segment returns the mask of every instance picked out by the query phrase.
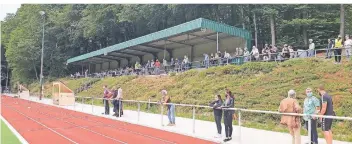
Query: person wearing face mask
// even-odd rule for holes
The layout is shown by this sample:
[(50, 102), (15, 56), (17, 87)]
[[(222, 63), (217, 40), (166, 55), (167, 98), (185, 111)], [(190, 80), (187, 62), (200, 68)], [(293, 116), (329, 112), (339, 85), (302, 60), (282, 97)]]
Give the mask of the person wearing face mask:
[[(306, 91), (306, 95), (307, 97), (305, 98), (304, 103), (303, 113), (309, 115), (315, 115), (319, 113), (320, 109), (320, 104), (319, 99), (314, 96), (313, 95), (312, 90), (311, 88), (307, 88)], [(311, 130), (310, 128), (311, 134), (311, 142), (308, 143), (311, 144), (318, 144), (317, 124), (317, 118), (315, 117), (308, 116), (304, 116), (303, 118), (305, 122), (305, 127), (308, 131), (308, 121), (311, 120)]]

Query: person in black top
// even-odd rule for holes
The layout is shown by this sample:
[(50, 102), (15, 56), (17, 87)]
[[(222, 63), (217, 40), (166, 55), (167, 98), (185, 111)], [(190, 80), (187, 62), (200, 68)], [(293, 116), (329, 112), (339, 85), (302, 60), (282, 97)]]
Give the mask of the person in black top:
[(223, 101), (220, 95), (216, 95), (215, 98), (215, 100), (210, 103), (209, 106), (212, 107), (213, 107), (214, 113), (214, 117), (217, 128), (217, 131), (218, 135), (216, 135), (216, 138), (221, 138), (222, 127), (221, 125), (222, 113), (223, 113), (220, 107), (221, 107), (221, 106), (223, 102)]
[[(232, 124), (234, 111), (232, 110), (227, 110), (225, 109), (224, 112), (224, 119), (225, 131), (226, 139), (225, 137), (224, 142), (230, 141), (232, 138), (232, 130), (233, 132)], [(230, 91), (226, 92), (226, 98), (221, 108), (229, 108), (234, 108), (234, 100), (233, 96), (232, 96)]]
[[(320, 85), (318, 89), (319, 94), (321, 95), (321, 99), (322, 107), (320, 112), (319, 115), (330, 116), (334, 116), (335, 114), (333, 110), (333, 104), (332, 99), (325, 90), (324, 86), (322, 85)], [(332, 144), (333, 139), (333, 135), (331, 129), (333, 119), (327, 118), (320, 118), (320, 119), (322, 122), (322, 130), (327, 144)]]

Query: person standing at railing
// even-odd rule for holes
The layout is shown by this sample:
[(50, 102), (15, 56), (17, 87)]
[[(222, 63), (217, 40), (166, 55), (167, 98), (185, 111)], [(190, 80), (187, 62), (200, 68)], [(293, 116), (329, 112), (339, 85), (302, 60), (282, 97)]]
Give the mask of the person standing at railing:
[(328, 39), (328, 43), (326, 51), (326, 58), (330, 59), (331, 57), (331, 49), (335, 48), (334, 47), (334, 40), (332, 39)]
[(209, 55), (204, 53), (203, 56), (204, 54), (204, 64), (205, 68), (209, 68)]
[(254, 47), (253, 45), (251, 54), (254, 56), (255, 60), (259, 61), (257, 60), (259, 60), (259, 56), (260, 56), (258, 48), (255, 46)]
[(271, 55), (269, 59), (272, 60), (276, 60), (277, 58), (277, 47), (274, 45), (269, 46), (271, 47), (270, 50)]
[(215, 138), (221, 138), (222, 127), (221, 124), (222, 116), (223, 112), (220, 107), (222, 106), (223, 101), (220, 95), (215, 95), (215, 100), (210, 103), (209, 106), (212, 107), (213, 107), (214, 117), (217, 128), (217, 136), (216, 134)]
[(118, 90), (117, 97), (115, 98), (119, 101), (117, 102), (118, 104), (117, 108), (118, 112), (117, 114), (120, 114), (121, 117), (123, 114), (123, 101), (122, 103), (123, 97), (123, 92), (121, 87), (119, 87)]
[(314, 56), (315, 44), (314, 42), (313, 44), (313, 39), (309, 39), (309, 46), (308, 53), (308, 57), (313, 57)]
[(343, 43), (343, 41), (340, 34), (339, 36), (338, 34), (338, 37), (335, 41), (334, 55), (335, 57), (335, 64), (340, 64), (341, 62), (341, 50), (342, 52), (341, 48), (343, 47), (342, 41)]
[(170, 96), (167, 95), (167, 91), (166, 90), (162, 90), (161, 92), (162, 96), (162, 102), (160, 102), (164, 105), (166, 105), (168, 110), (167, 113), (169, 121), (168, 127), (169, 126), (175, 126), (175, 104), (174, 106), (171, 102), (171, 100)]
[[(287, 126), (293, 138), (292, 139), (292, 144), (301, 144), (301, 140), (300, 129), (301, 128), (300, 117), (298, 116), (283, 115), (281, 118), (280, 124)], [(284, 113), (301, 113), (302, 110), (297, 100), (296, 99), (296, 92), (293, 90), (289, 90), (288, 93), (288, 97), (284, 99), (280, 102), (279, 111), (279, 112)]]
[(221, 108), (225, 108), (224, 112), (224, 119), (225, 131), (226, 139), (225, 137), (224, 142), (226, 142), (232, 140), (232, 135), (233, 129), (232, 124), (234, 111), (232, 110), (227, 110), (226, 108), (234, 108), (234, 99), (230, 92), (226, 92), (226, 98), (223, 104), (222, 104)]
[(158, 59), (157, 59), (154, 64), (155, 70), (155, 74), (158, 75), (159, 75), (160, 69), (160, 63)]
[(244, 62), (250, 61), (249, 60), (250, 54), (247, 48), (245, 46), (244, 51)]
[(114, 86), (111, 91), (112, 95), (113, 102), (112, 100), (113, 108), (113, 112), (114, 112), (113, 116), (118, 116), (118, 105), (119, 107), (118, 101), (118, 97), (117, 99), (118, 92), (116, 86)]
[(347, 40), (344, 42), (345, 51), (346, 51), (347, 60), (350, 60), (350, 58), (352, 54), (351, 50), (352, 52), (352, 40), (349, 35), (346, 35), (345, 39)]
[[(304, 101), (304, 106), (303, 113), (309, 115), (317, 115), (320, 110), (320, 104), (319, 99), (314, 96), (311, 88), (307, 88), (306, 91), (306, 96), (307, 96)], [(317, 124), (317, 118), (315, 117), (308, 116), (304, 116), (303, 118), (305, 121), (305, 126), (307, 130), (309, 130), (308, 121), (311, 120), (311, 125), (310, 129), (311, 135), (311, 142), (308, 143), (313, 144), (318, 144)]]
[(290, 44), (288, 47), (290, 58), (290, 59), (295, 58), (295, 52), (292, 46)]
[[(326, 92), (324, 86), (322, 85), (320, 85), (318, 89), (318, 91), (321, 97), (321, 101), (322, 105), (319, 115), (328, 116), (335, 116), (335, 113), (333, 109), (333, 104), (331, 96)], [(320, 118), (320, 119), (322, 122), (322, 130), (327, 144), (332, 144), (333, 139), (333, 135), (331, 130), (332, 124), (333, 119), (329, 118)]]
[(104, 94), (103, 99), (104, 97), (103, 101), (105, 109), (105, 112), (102, 114), (109, 115), (110, 110), (109, 103), (110, 93), (107, 87), (107, 85), (104, 85), (103, 89), (104, 88), (103, 96)]

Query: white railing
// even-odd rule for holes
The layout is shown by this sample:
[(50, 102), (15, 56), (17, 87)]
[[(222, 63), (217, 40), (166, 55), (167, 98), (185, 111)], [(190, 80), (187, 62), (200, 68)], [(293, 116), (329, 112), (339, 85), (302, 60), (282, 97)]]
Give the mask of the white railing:
[[(240, 144), (242, 143), (241, 136), (242, 131), (241, 133), (242, 122), (241, 124), (242, 116), (242, 112), (258, 113), (263, 114), (283, 115), (296, 116), (301, 116), (299, 117), (307, 116), (321, 118), (326, 118), (338, 120), (343, 120), (352, 121), (352, 117), (333, 116), (315, 115), (302, 114), (294, 113), (282, 113), (274, 111), (255, 110), (239, 108), (223, 108), (223, 110), (232, 110), (236, 112), (237, 110), (238, 118), (239, 135), (239, 139), (238, 139)], [(196, 108), (200, 108), (213, 109), (213, 107), (201, 105), (184, 104), (168, 103), (153, 102), (149, 99), (148, 101), (128, 100), (120, 100), (123, 102), (137, 103), (137, 112), (138, 114), (137, 119), (138, 123), (140, 119), (140, 105), (141, 103), (148, 104), (148, 108), (150, 108), (150, 104), (155, 104), (160, 105), (161, 126), (165, 126), (163, 124), (164, 106), (161, 105), (171, 105), (183, 107), (191, 107), (192, 109), (192, 121), (193, 119), (192, 130), (194, 134), (195, 132), (195, 126)], [(90, 99), (92, 100), (91, 104), (92, 108), (92, 114), (94, 111), (94, 101), (97, 100), (112, 100), (114, 99), (110, 99), (91, 97), (76, 97), (76, 99), (81, 99), (82, 104), (84, 104), (85, 99)], [(311, 121), (309, 118), (308, 125), (308, 138), (310, 142), (311, 140)], [(120, 105), (121, 107), (121, 102)], [(75, 105), (74, 108), (75, 110)], [(120, 117), (120, 112), (119, 115)]]

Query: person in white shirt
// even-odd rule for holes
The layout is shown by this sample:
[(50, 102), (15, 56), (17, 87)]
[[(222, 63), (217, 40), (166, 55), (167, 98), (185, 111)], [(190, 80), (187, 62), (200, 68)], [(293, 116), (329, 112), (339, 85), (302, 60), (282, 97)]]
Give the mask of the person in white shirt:
[(244, 49), (244, 62), (247, 62), (250, 55), (249, 51), (248, 50), (246, 46)]
[(314, 54), (315, 44), (314, 44), (312, 39), (309, 39), (309, 41), (310, 45), (309, 43), (308, 57), (310, 57), (314, 56)]
[(295, 53), (293, 47), (292, 46), (288, 46), (289, 51), (290, 55), (290, 59), (295, 57)]
[(257, 61), (258, 59), (259, 61), (259, 51), (257, 47), (255, 46), (252, 47), (252, 52), (251, 53)]
[(348, 60), (350, 60), (350, 58), (352, 54), (351, 50), (352, 52), (352, 40), (349, 35), (347, 35), (345, 36), (346, 42), (345, 40), (344, 44), (346, 55)]
[(123, 115), (123, 106), (122, 102), (123, 96), (122, 89), (120, 86), (117, 91), (117, 95), (115, 99), (117, 100), (118, 104), (117, 108), (118, 107), (117, 113), (119, 117), (122, 115)]

